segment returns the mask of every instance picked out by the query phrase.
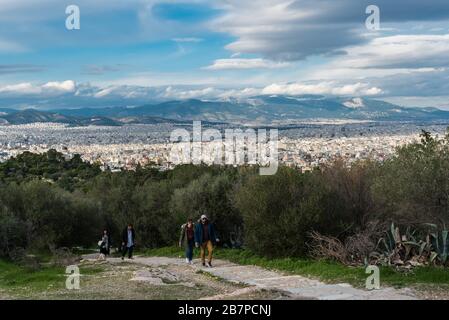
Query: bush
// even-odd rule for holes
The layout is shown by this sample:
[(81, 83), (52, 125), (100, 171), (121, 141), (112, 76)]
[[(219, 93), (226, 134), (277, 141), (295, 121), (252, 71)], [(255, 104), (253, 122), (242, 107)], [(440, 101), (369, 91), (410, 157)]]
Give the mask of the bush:
[(0, 215), (0, 235), (1, 239), (0, 246), (3, 255), (8, 255), (14, 248), (19, 247), (35, 250), (47, 249), (51, 246), (62, 246), (85, 245), (91, 244), (100, 224), (95, 205), (88, 200), (82, 198), (82, 194), (67, 192), (54, 185), (41, 181), (36, 180), (0, 189), (1, 208)]
[(171, 200), (170, 206), (171, 218), (174, 224), (175, 228), (174, 232), (179, 231), (182, 224), (186, 222), (189, 217), (195, 220), (199, 219), (202, 214), (206, 214), (210, 220), (214, 223), (222, 244), (232, 247), (238, 237), (238, 230), (242, 228), (243, 221), (241, 216), (237, 209), (233, 206), (232, 199), (232, 195), (235, 183), (232, 177), (225, 174), (214, 176), (207, 173), (183, 188), (175, 190)]
[(319, 193), (314, 193), (310, 187), (311, 176), (301, 174), (297, 171), (284, 167), (280, 167), (276, 175), (270, 176), (252, 176), (238, 190), (235, 198), (237, 207), (243, 216), (245, 231), (245, 245), (258, 254), (269, 256), (297, 256), (306, 254), (306, 246), (307, 232), (316, 226), (323, 214), (323, 210), (320, 204), (323, 196)]
[(13, 257), (16, 250), (20, 250), (27, 246), (27, 230), (26, 226), (27, 224), (23, 222), (6, 208), (2, 208), (0, 211), (0, 256), (11, 258)]
[(442, 139), (432, 136), (427, 132), (423, 132), (420, 143), (414, 143), (399, 148), (395, 156), (382, 165), (373, 184), (375, 199), (379, 209), (385, 219), (403, 225), (418, 225), (423, 223), (449, 224), (449, 135)]

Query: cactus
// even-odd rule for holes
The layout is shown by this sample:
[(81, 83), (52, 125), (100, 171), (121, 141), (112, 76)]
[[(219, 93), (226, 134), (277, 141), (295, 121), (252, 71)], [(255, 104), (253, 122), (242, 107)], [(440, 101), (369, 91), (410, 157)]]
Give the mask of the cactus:
[(441, 263), (445, 265), (448, 260), (449, 252), (449, 230), (444, 226), (442, 231), (439, 231), (438, 226), (434, 224), (425, 224), (432, 228), (434, 232), (430, 232), (432, 248), (431, 262), (434, 262), (438, 258)]
[(394, 223), (392, 223), (388, 231), (385, 232), (385, 236), (383, 238), (379, 239), (377, 247), (382, 253), (376, 252), (375, 251), (373, 256), (384, 258), (380, 260), (386, 261), (390, 264), (400, 265), (405, 264), (410, 264), (417, 265), (421, 263), (422, 259), (426, 259), (430, 254), (431, 244), (429, 240), (428, 241), (418, 240), (416, 236), (417, 230), (412, 230), (409, 226), (406, 230), (405, 234), (401, 234), (399, 227), (396, 227)]

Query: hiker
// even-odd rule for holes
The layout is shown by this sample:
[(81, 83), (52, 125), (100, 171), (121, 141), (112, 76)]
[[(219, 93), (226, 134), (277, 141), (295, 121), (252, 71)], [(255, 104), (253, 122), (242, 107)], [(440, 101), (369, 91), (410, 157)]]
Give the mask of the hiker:
[(185, 246), (183, 247), (185, 248), (186, 262), (188, 264), (192, 264), (193, 257), (193, 253), (195, 241), (194, 237), (195, 231), (195, 225), (192, 218), (189, 218), (186, 224), (182, 225), (181, 230), (181, 232), (179, 242), (179, 247)]
[(111, 240), (108, 231), (105, 229), (103, 232), (103, 234), (100, 246), (100, 254), (102, 254), (105, 256), (109, 255), (110, 254)]
[[(217, 234), (216, 234), (214, 225), (209, 220), (206, 215), (203, 214), (195, 228), (195, 243), (196, 247), (201, 247), (201, 258), (203, 266), (212, 267), (212, 259), (213, 247), (219, 240)], [(206, 264), (205, 257), (205, 252), (207, 248), (208, 254), (208, 260)]]
[(122, 260), (124, 260), (124, 258), (127, 252), (128, 252), (128, 257), (129, 259), (133, 259), (133, 252), (135, 245), (135, 231), (132, 225), (133, 224), (128, 224), (127, 228), (125, 228), (122, 234)]

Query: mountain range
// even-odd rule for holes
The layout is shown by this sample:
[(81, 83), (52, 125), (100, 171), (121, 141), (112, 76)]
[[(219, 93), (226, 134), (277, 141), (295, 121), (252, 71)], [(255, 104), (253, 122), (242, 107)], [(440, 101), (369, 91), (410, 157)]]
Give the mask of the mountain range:
[(307, 120), (326, 119), (335, 120), (372, 121), (430, 121), (449, 120), (449, 112), (435, 108), (406, 108), (383, 101), (363, 98), (349, 98), (330, 97), (310, 95), (295, 96), (271, 95), (269, 96), (259, 96), (243, 99), (229, 99), (225, 101), (206, 101), (193, 99), (178, 101), (171, 101), (132, 107), (120, 106), (116, 107), (65, 109), (46, 111), (33, 109), (17, 110), (5, 108), (0, 108), (0, 124), (24, 124), (36, 122), (45, 122), (66, 123), (72, 125), (101, 125), (114, 126), (126, 124), (184, 123), (199, 120), (207, 122), (233, 123), (240, 124), (252, 124), (295, 123)]

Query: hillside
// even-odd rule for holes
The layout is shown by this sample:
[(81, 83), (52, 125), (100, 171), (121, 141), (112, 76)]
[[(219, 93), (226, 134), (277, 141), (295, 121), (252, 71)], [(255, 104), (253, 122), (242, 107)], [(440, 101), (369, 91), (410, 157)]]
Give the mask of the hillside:
[(232, 99), (225, 101), (206, 101), (193, 99), (178, 101), (171, 101), (134, 107), (83, 108), (73, 109), (64, 109), (53, 111), (40, 111), (32, 109), (17, 111), (9, 109), (0, 109), (0, 124), (23, 124), (37, 122), (47, 122), (66, 123), (72, 125), (106, 125), (111, 126), (127, 124), (142, 124), (175, 123), (197, 120), (212, 122), (251, 124), (293, 123), (306, 120), (323, 119), (330, 119), (364, 121), (428, 121), (449, 120), (449, 112), (433, 108), (406, 108), (383, 101), (363, 98), (345, 98), (308, 95), (304, 96), (258, 96), (242, 100)]

